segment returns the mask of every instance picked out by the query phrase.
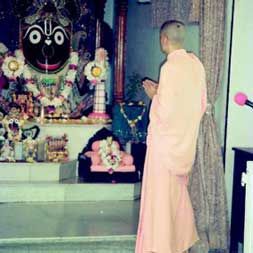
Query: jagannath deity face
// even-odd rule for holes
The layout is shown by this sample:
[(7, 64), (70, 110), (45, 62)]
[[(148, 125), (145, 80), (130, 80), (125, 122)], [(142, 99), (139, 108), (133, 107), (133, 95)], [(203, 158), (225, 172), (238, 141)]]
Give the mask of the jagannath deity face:
[(79, 19), (81, 12), (80, 0), (13, 0), (13, 8), (15, 16), (20, 20), (21, 26), (20, 40), (22, 44), (23, 53), (27, 63), (34, 69), (39, 72), (44, 73), (51, 74), (59, 72), (66, 64), (70, 56), (72, 26), (75, 21)]
[(22, 118), (20, 105), (13, 103), (10, 104), (10, 109), (8, 115), (4, 118), (3, 123), (4, 126), (7, 131), (7, 137), (9, 140), (16, 141), (20, 141), (22, 136), (22, 129), (24, 122)]
[(60, 71), (66, 64), (70, 56), (71, 36), (71, 26), (63, 27), (60, 22), (57, 22), (57, 20), (52, 14), (38, 20), (34, 24), (28, 25), (23, 25), (22, 30), (22, 43), (23, 53), (26, 60), (30, 66), (34, 69), (39, 72), (51, 74)]
[(20, 129), (20, 124), (19, 119), (15, 118), (10, 118), (12, 119), (9, 119), (7, 128), (9, 129), (12, 134), (12, 136), (18, 136)]

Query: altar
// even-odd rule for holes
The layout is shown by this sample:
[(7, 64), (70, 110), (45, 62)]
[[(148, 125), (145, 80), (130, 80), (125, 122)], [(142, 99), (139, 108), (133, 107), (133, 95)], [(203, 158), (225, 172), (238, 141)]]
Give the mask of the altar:
[[(97, 144), (96, 150), (90, 140), (99, 130), (104, 128), (111, 130), (113, 107), (124, 100), (124, 81), (126, 10), (126, 1), (120, 1), (111, 6), (115, 9), (116, 23), (115, 39), (112, 34), (114, 24), (109, 25), (104, 22), (105, 9), (106, 1), (89, 1), (75, 0), (70, 3), (66, 1), (36, 1), (31, 9), (29, 3), (18, 0), (6, 12), (10, 12), (17, 23), (13, 25), (16, 35), (6, 43), (5, 37), (0, 43), (0, 182), (2, 190), (0, 197), (0, 202), (33, 201), (133, 200), (140, 197), (140, 176), (135, 167), (143, 157), (138, 157), (134, 160), (115, 136), (111, 133), (104, 139), (97, 139), (93, 142)], [(85, 162), (85, 172), (99, 175), (103, 173), (110, 176), (121, 172), (122, 184), (114, 180), (97, 182), (94, 176), (95, 181), (91, 184), (86, 178), (78, 177), (79, 156), (81, 152)], [(138, 111), (134, 118), (128, 118), (123, 106), (128, 106), (123, 103), (119, 112), (121, 120), (126, 121), (126, 127), (130, 127), (128, 132), (136, 134), (137, 125), (141, 123), (145, 111), (144, 104), (140, 104), (141, 116)], [(130, 183), (124, 182), (125, 174), (133, 173), (135, 179)], [(111, 48), (115, 40), (115, 48)], [(92, 172), (90, 167), (96, 168)]]
[[(87, 143), (90, 138), (99, 130), (104, 127), (110, 129), (110, 125), (109, 124), (105, 125), (101, 124), (56, 124), (50, 123), (52, 124), (47, 124), (39, 125), (40, 129), (40, 131), (39, 138), (44, 139), (48, 136), (60, 136), (66, 133), (68, 140), (67, 146), (69, 154), (69, 159), (70, 161), (75, 160), (78, 158), (78, 154), (80, 153)], [(27, 124), (27, 127), (32, 126), (29, 124)]]
[[(20, 24), (16, 31), (18, 36), (18, 44), (14, 49), (0, 42), (0, 157), (1, 165), (10, 162), (9, 167), (19, 166), (20, 162), (32, 163), (27, 165), (22, 164), (23, 168), (29, 169), (30, 173), (32, 169), (46, 163), (55, 163), (52, 168), (77, 160), (79, 154), (89, 139), (101, 128), (111, 123), (111, 116), (107, 109), (107, 98), (106, 83), (110, 75), (111, 52), (109, 47), (104, 47), (102, 35), (103, 18), (105, 5), (105, 1), (95, 2), (73, 1), (69, 4), (65, 1), (60, 2), (48, 0), (34, 3), (34, 7), (31, 11), (30, 4), (16, 1), (13, 7), (13, 14)], [(60, 175), (58, 179), (63, 179)]]
[[(134, 200), (140, 198), (141, 186), (141, 182), (129, 183), (90, 183), (78, 180), (78, 155), (87, 144), (90, 138), (102, 128), (111, 129), (111, 125), (97, 124), (51, 124), (38, 125), (40, 128), (40, 138), (44, 139), (49, 135), (57, 136), (65, 133), (69, 139), (67, 146), (69, 151), (69, 161), (63, 162), (35, 162), (31, 163), (23, 161), (9, 162), (0, 162), (0, 183), (1, 187), (0, 202), (48, 202), (52, 201), (55, 202), (62, 201), (66, 202), (77, 201), (91, 201)], [(32, 124), (26, 124), (25, 127), (30, 127)]]
[[(99, 130), (103, 127), (110, 128), (110, 125), (94, 124), (45, 124), (43, 125), (39, 125), (40, 131), (39, 138), (44, 139), (48, 136), (59, 136), (63, 134), (63, 133), (67, 135), (69, 140), (67, 146), (69, 154), (69, 161), (63, 162), (54, 163), (46, 162), (40, 162), (28, 163), (24, 161), (8, 162), (0, 162), (0, 181), (16, 181), (37, 182), (41, 181), (50, 182), (59, 181), (63, 180), (76, 178), (78, 175), (77, 171), (78, 165), (78, 155), (82, 150), (87, 143), (90, 138)], [(25, 126), (30, 128), (30, 123)]]

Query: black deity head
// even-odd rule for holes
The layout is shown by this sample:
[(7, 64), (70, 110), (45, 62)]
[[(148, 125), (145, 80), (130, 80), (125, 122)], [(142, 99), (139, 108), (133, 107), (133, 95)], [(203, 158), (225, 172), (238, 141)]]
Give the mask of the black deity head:
[(27, 0), (25, 5), (24, 0), (19, 0), (16, 4), (16, 11), (21, 19), (21, 38), (23, 53), (28, 64), (34, 69), (39, 72), (50, 74), (59, 72), (66, 64), (70, 56), (72, 29), (72, 22), (80, 16), (80, 6), (78, 1), (62, 0), (58, 1), (52, 0), (39, 0), (35, 1)]

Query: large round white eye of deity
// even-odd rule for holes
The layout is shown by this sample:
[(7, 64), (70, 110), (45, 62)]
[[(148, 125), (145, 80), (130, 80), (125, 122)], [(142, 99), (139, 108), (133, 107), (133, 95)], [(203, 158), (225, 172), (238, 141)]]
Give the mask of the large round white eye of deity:
[(54, 39), (56, 43), (56, 44), (61, 45), (64, 43), (64, 35), (61, 31), (57, 31), (54, 35)]
[(12, 119), (11, 119), (9, 120), (9, 124), (11, 124), (15, 121)]
[(13, 121), (17, 124), (19, 124), (19, 120), (17, 119), (16, 119)]
[(34, 30), (30, 33), (29, 38), (30, 42), (33, 44), (38, 44), (41, 40), (41, 34), (38, 30)]

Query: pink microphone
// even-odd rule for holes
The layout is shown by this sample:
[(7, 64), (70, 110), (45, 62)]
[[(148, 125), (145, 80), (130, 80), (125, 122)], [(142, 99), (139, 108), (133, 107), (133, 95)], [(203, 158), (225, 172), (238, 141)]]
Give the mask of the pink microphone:
[(247, 105), (251, 107), (252, 109), (253, 107), (253, 102), (249, 100), (248, 99), (247, 95), (246, 95), (243, 93), (242, 92), (238, 92), (234, 97), (234, 99), (235, 103), (236, 103), (241, 106)]

